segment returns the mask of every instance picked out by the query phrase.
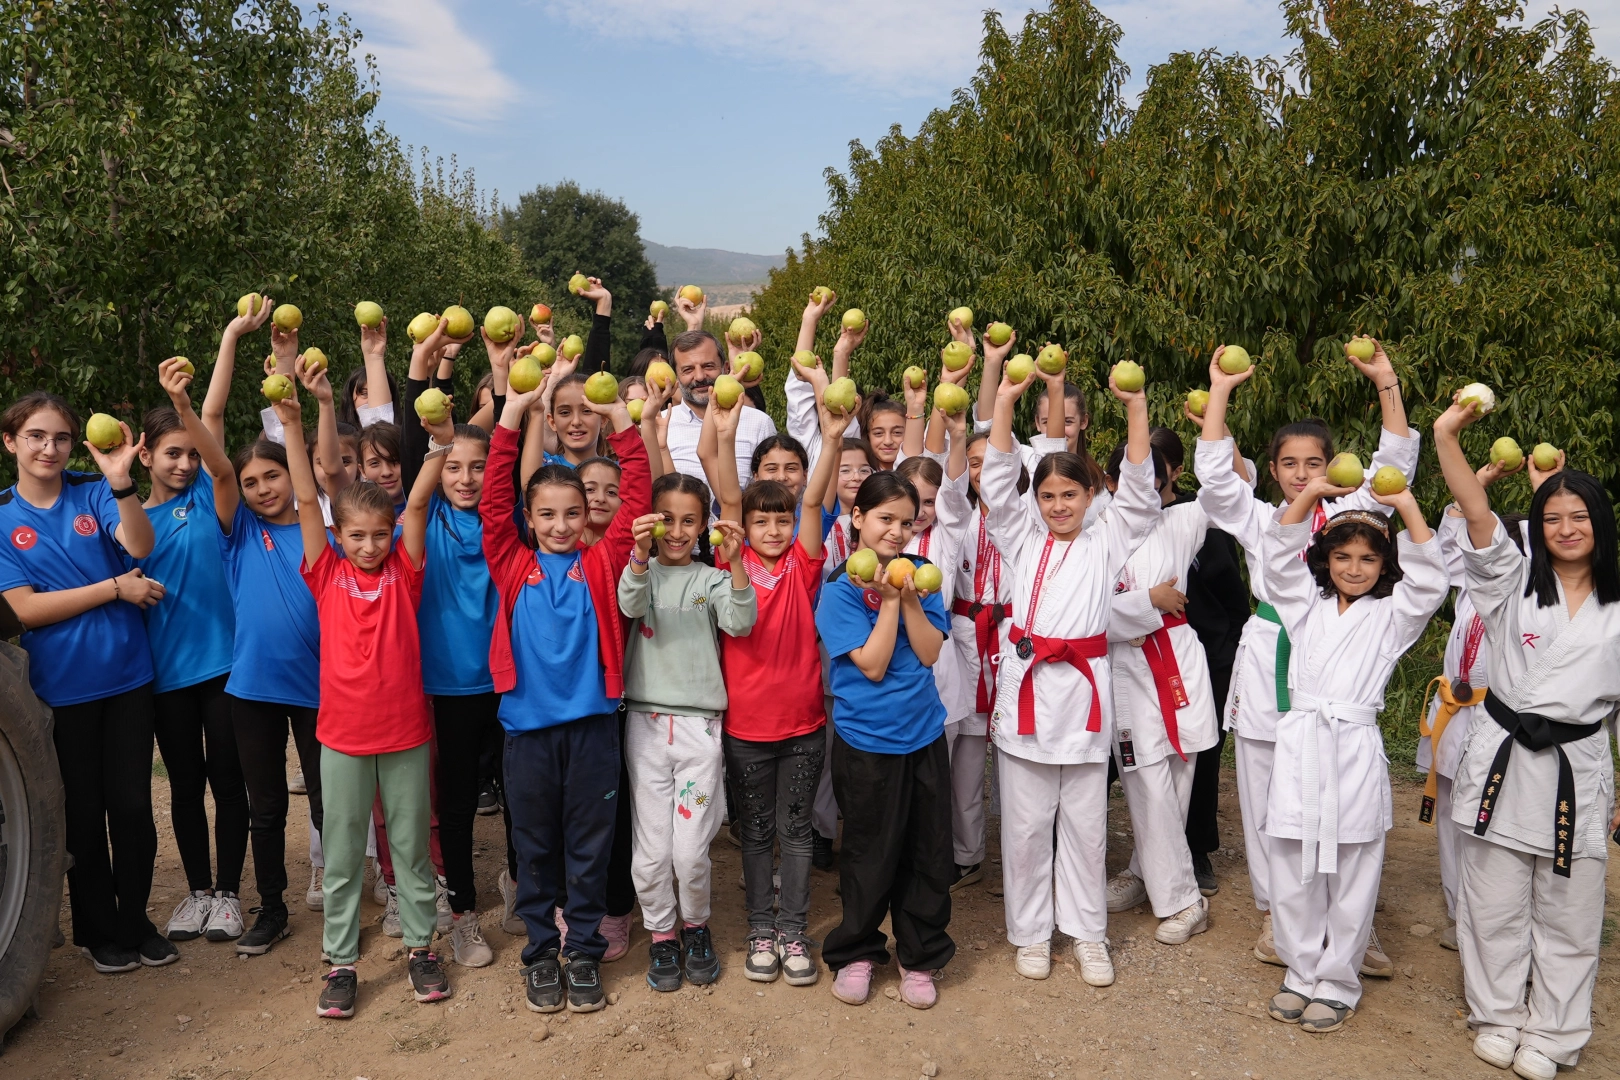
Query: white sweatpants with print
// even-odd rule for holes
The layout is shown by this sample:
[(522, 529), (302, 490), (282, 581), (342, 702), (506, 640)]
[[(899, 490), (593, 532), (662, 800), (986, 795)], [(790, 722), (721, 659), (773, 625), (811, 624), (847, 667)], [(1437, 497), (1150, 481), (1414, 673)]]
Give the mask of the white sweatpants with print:
[[(1106, 863), (1107, 763), (1049, 764), (1022, 759), (1004, 751), (996, 755), (1000, 777), (1004, 897), (1009, 943), (1021, 947), (1050, 940), (1054, 926), (1054, 890), (1056, 927), (1077, 940), (1102, 942), (1106, 934)], [(1054, 820), (1057, 837), (1055, 857), (1053, 843)]]
[(627, 716), (624, 751), (631, 787), (633, 838), (632, 875), (647, 930), (656, 934), (677, 929), (677, 889), (680, 918), (691, 925), (707, 923), (711, 909), (711, 868), (709, 848), (719, 830), (725, 810), (721, 721), (666, 713), (631, 712)]
[(1308, 998), (1334, 1001), (1355, 1008), (1363, 994), (1359, 971), (1373, 925), (1385, 847), (1385, 836), (1366, 843), (1339, 843), (1337, 851), (1338, 874), (1317, 873), (1309, 884), (1302, 883), (1302, 841), (1268, 836), (1272, 914), (1276, 953), (1288, 969), (1283, 986)]
[(952, 775), (952, 827), (954, 863), (965, 867), (983, 863), (986, 856), (985, 810), (985, 769), (988, 739), (981, 726), (977, 734), (961, 732), (962, 723), (948, 723), (945, 728)]
[(1267, 815), (1267, 803), (1275, 753), (1275, 743), (1234, 734), (1237, 783), (1245, 844), (1245, 854), (1253, 899), (1258, 910), (1265, 912), (1271, 909), (1268, 866), (1269, 848), (1264, 832)]
[(1154, 914), (1163, 920), (1196, 903), (1200, 897), (1185, 831), (1194, 775), (1195, 755), (1184, 761), (1173, 753), (1159, 761), (1119, 773), (1132, 824), (1135, 845), (1129, 863), (1130, 872), (1145, 883)]

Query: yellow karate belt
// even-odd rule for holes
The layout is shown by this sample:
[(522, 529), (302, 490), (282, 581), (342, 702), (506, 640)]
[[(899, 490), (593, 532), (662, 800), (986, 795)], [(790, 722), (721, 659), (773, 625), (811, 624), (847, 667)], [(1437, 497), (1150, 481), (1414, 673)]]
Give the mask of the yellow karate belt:
[[(1487, 693), (1487, 687), (1472, 688), (1472, 694), (1462, 701), (1454, 696), (1450, 679), (1443, 674), (1434, 678), (1425, 690), (1422, 713), (1419, 719), (1419, 735), (1430, 737), (1432, 759), (1425, 785), (1419, 817), (1421, 823), (1433, 826), (1434, 809), (1438, 790), (1440, 743), (1447, 725), (1462, 708), (1483, 703)], [(1428, 720), (1428, 707), (1431, 694), (1438, 687), (1439, 704), (1431, 727)]]

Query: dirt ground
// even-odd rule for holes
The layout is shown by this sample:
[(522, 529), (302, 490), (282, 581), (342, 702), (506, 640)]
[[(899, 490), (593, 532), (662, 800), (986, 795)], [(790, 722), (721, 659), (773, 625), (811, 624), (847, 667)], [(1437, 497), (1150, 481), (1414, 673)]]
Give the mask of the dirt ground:
[[(183, 943), (179, 964), (115, 976), (99, 976), (71, 946), (55, 951), (37, 1018), (19, 1025), (0, 1056), (0, 1076), (23, 1078), (275, 1078), (570, 1077), (948, 1077), (1171, 1077), (1270, 1080), (1427, 1074), (1452, 1078), (1503, 1077), (1470, 1053), (1458, 959), (1434, 941), (1445, 920), (1431, 830), (1417, 823), (1418, 787), (1398, 785), (1377, 928), (1399, 971), (1392, 980), (1370, 980), (1360, 1011), (1340, 1032), (1314, 1037), (1268, 1019), (1261, 1004), (1275, 991), (1282, 971), (1255, 961), (1250, 951), (1259, 926), (1243, 868), (1237, 802), (1229, 771), (1223, 782), (1220, 891), (1213, 899), (1210, 931), (1182, 947), (1159, 946), (1146, 908), (1110, 919), (1118, 982), (1104, 991), (1085, 986), (1060, 935), (1051, 979), (1033, 983), (1015, 974), (1000, 901), (987, 888), (1000, 866), (992, 860), (986, 881), (957, 893), (951, 928), (960, 950), (939, 983), (939, 1004), (923, 1013), (895, 1001), (896, 969), (881, 971), (868, 1006), (851, 1009), (830, 996), (828, 976), (809, 989), (748, 982), (741, 971), (745, 926), (738, 851), (722, 836), (713, 847), (717, 896), (713, 926), (726, 970), (716, 986), (657, 995), (644, 982), (647, 934), (638, 924), (629, 956), (603, 969), (612, 1005), (596, 1015), (541, 1017), (525, 1009), (518, 971), (521, 941), (486, 923), (497, 962), (483, 970), (451, 968), (455, 997), (427, 1007), (412, 1002), (397, 941), (383, 936), (367, 889), (359, 1012), (347, 1023), (315, 1018), (321, 918), (303, 909), (305, 808), (296, 796), (287, 852), (295, 895), (292, 936), (264, 957), (238, 958), (229, 944)], [(1620, 1076), (1620, 969), (1614, 944), (1606, 946), (1597, 986), (1595, 1035), (1576, 1074)], [(150, 913), (160, 927), (186, 888), (167, 824), (167, 784), (154, 782), (162, 842)], [(487, 906), (499, 907), (496, 879), (503, 861), (499, 818), (478, 819), (478, 884)], [(836, 876), (817, 872), (810, 933), (821, 939), (837, 920)], [(1127, 858), (1130, 830), (1118, 789), (1110, 805), (1110, 870)], [(1620, 866), (1610, 869), (1611, 904), (1620, 887)]]

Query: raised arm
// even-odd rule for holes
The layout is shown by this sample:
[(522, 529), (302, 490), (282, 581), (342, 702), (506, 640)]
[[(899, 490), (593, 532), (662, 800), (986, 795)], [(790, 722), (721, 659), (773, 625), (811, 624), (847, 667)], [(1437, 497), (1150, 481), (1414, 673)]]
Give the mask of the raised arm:
[[(649, 382), (646, 387), (648, 396), (644, 401), (639, 430), (648, 455), (651, 477), (654, 481), (661, 475), (675, 470), (665, 460), (667, 452), (660, 439), (660, 418), (665, 416), (665, 411), (676, 390), (674, 382), (660, 385)], [(735, 462), (733, 458), (732, 467), (735, 473)]]
[[(328, 535), (319, 503), (317, 487), (304, 440), (300, 403), (295, 392), (273, 406), (284, 429), (289, 472), (297, 505), (306, 566), (314, 567), (328, 545)], [(302, 377), (304, 364), (300, 356), (295, 363), (295, 371)]]
[(126, 490), (130, 493), (116, 500), (120, 523), (114, 531), (115, 539), (132, 558), (143, 558), (152, 553), (155, 542), (154, 531), (131, 481), (132, 468), (144, 443), (144, 434), (136, 441), (127, 425), (120, 421), (123, 439), (119, 445), (106, 451), (100, 450), (87, 440), (82, 443), (96, 463), (110, 490)]
[(1346, 343), (1346, 359), (1362, 374), (1372, 382), (1377, 392), (1382, 416), (1382, 427), (1384, 431), (1405, 438), (1410, 430), (1402, 398), (1399, 380), (1380, 341), (1373, 339), (1374, 355), (1370, 361), (1364, 362), (1349, 354)]
[(181, 370), (181, 358), (172, 358), (159, 365), (159, 380), (185, 427), (197, 445), (203, 465), (212, 479), (216, 515), (222, 527), (228, 532), (240, 501), (240, 494), (233, 465), (220, 442), (194, 411), (189, 395), (189, 389), (194, 377)]
[[(376, 327), (360, 326), (361, 348), (367, 379), (366, 391), (368, 407), (378, 408), (392, 404), (386, 365), (387, 320), (385, 316)], [(396, 419), (404, 421), (400, 411), (396, 409)], [(444, 326), (446, 320), (440, 319), (440, 328)], [(425, 371), (422, 378), (428, 377)]]
[(1467, 521), (1469, 541), (1477, 549), (1489, 546), (1499, 521), (1491, 509), (1485, 488), (1469, 465), (1460, 444), (1460, 432), (1477, 419), (1474, 403), (1459, 404), (1454, 394), (1452, 405), (1435, 420), (1434, 427), (1436, 450), (1442, 473), (1459, 510)]
[(824, 403), (818, 402), (818, 413), (821, 428), (820, 451), (816, 458), (815, 465), (808, 478), (801, 502), (799, 540), (807, 555), (814, 559), (822, 555), (825, 539), (821, 526), (821, 511), (839, 465), (844, 435), (853, 419), (854, 411), (835, 415), (826, 409)]
[(229, 323), (222, 334), (216, 361), (202, 409), (202, 422), (219, 446), (224, 446), (224, 414), (234, 373), (237, 346), (242, 337), (259, 329), (270, 316), (273, 302), (271, 298), (265, 297), (258, 313), (239, 316)]
[(609, 369), (611, 356), (611, 317), (613, 301), (611, 292), (605, 288), (599, 278), (591, 277), (587, 288), (579, 294), (583, 299), (594, 301), (595, 307), (591, 328), (588, 334), (581, 367), (588, 373)]
[(349, 482), (348, 473), (343, 469), (341, 446), (338, 434), (333, 394), (327, 373), (324, 369), (311, 373), (301, 357), (295, 368), (298, 379), (317, 401), (316, 455), (320, 475), (316, 480), (329, 499), (334, 498)]
[(440, 482), (445, 457), (453, 446), (455, 435), (455, 422), (448, 414), (442, 422), (430, 425), (424, 418), (419, 425), (431, 438), (432, 442), (426, 452), (408, 495), (404, 516), (402, 542), (413, 566), (420, 569), (423, 565), (428, 515), (432, 497)]
[[(984, 343), (984, 356), (979, 395), (973, 410), (974, 420), (985, 420), (993, 416), (997, 390), (1001, 380), (1004, 363), (1017, 344), (1017, 335), (1016, 331), (1002, 347), (994, 345), (986, 339)], [(953, 336), (956, 331), (953, 324)]]
[(493, 432), (479, 508), (486, 561), (492, 566), (503, 566), (516, 550), (524, 548), (515, 519), (518, 490), (511, 481), (512, 471), (518, 460), (518, 429), (531, 404), (540, 395), (537, 388), (529, 393), (509, 395), (505, 400), (501, 414)]
[(730, 409), (724, 409), (713, 399), (705, 411), (697, 448), (699, 458), (715, 497), (721, 504), (721, 518), (734, 521), (741, 521), (742, 492), (737, 465), (735, 447), (737, 429), (745, 404), (740, 396)]

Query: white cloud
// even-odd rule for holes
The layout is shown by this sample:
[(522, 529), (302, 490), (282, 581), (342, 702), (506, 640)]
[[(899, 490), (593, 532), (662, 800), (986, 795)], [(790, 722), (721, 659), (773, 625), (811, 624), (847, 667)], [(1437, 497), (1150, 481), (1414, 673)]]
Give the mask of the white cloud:
[(397, 94), (450, 123), (466, 127), (498, 117), (519, 98), (520, 88), (499, 70), (491, 50), (467, 31), (465, 18), (457, 18), (443, 0), (341, 0), (335, 6), (347, 11), (363, 34), (360, 51), (376, 58), (384, 94)]

